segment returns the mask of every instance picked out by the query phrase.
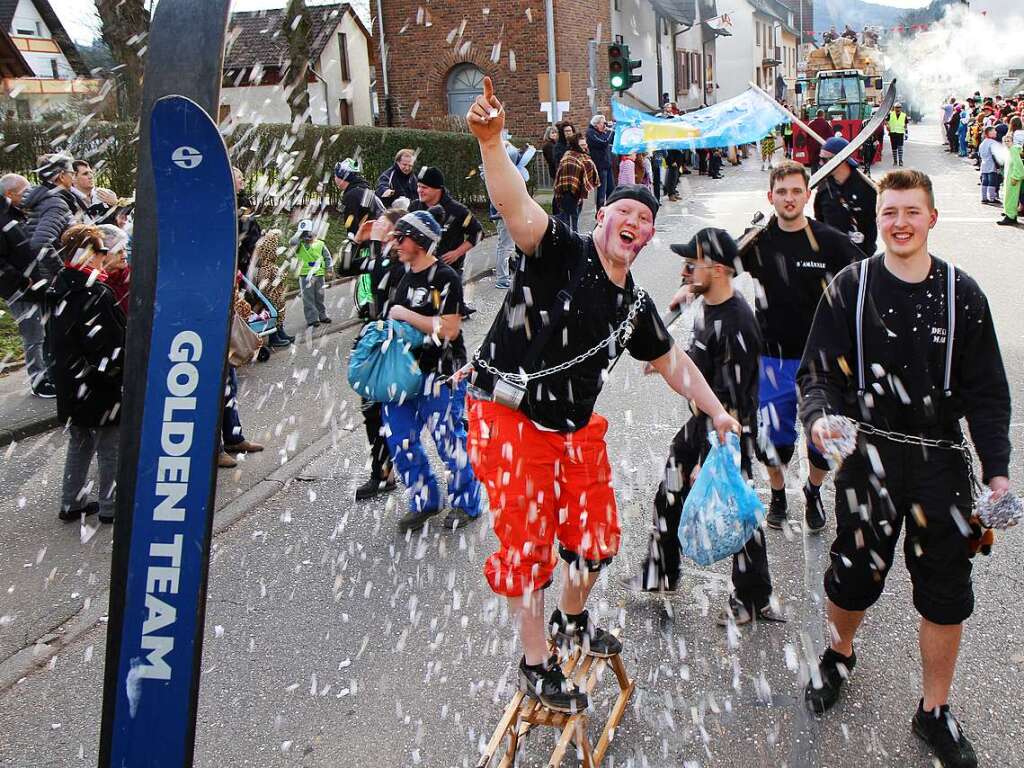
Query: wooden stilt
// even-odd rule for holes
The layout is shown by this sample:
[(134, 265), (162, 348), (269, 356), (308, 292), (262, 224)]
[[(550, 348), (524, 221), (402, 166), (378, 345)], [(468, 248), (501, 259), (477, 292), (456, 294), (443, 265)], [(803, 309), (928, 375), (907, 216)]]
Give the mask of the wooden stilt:
[(630, 679), (620, 655), (606, 659), (583, 655), (577, 650), (564, 660), (562, 668), (566, 676), (589, 694), (594, 690), (604, 669), (610, 666), (618, 683), (619, 693), (595, 746), (591, 746), (588, 734), (591, 710), (574, 714), (555, 712), (517, 691), (506, 708), (476, 768), (487, 768), (497, 753), (503, 741), (507, 740), (506, 750), (499, 763), (499, 768), (513, 768), (517, 752), (527, 734), (536, 727), (550, 727), (561, 731), (547, 764), (549, 768), (559, 768), (571, 743), (575, 743), (577, 753), (583, 768), (599, 768), (622, 719), (635, 688), (635, 682)]

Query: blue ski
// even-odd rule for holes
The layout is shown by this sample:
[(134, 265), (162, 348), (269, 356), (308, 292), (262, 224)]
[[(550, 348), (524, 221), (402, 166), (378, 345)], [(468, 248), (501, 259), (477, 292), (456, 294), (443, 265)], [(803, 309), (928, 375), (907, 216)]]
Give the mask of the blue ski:
[(215, 472), (236, 261), (236, 201), (227, 150), (214, 122), (195, 102), (180, 96), (167, 96), (154, 102), (149, 124), (150, 152), (155, 192), (156, 253), (155, 293), (138, 454), (133, 458), (134, 500), (129, 520), (116, 520), (129, 531), (120, 588), (120, 631), (108, 660), (108, 684), (116, 681), (108, 742), (101, 751), (110, 766), (183, 766), (191, 764), (205, 611), (206, 584), (215, 493)]

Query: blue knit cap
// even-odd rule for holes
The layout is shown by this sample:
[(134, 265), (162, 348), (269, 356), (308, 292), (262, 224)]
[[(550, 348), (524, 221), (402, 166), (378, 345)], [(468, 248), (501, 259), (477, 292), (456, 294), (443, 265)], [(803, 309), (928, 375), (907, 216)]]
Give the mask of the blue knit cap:
[(441, 226), (429, 211), (419, 210), (404, 215), (395, 226), (395, 233), (406, 236), (428, 251), (432, 249), (440, 239), (442, 232)]

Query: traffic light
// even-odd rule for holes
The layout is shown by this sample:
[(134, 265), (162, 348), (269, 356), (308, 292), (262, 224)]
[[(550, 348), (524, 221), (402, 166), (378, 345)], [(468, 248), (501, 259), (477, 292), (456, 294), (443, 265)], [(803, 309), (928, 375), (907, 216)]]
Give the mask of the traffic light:
[(626, 91), (634, 84), (642, 80), (642, 75), (633, 74), (633, 70), (640, 68), (642, 64), (641, 60), (630, 60), (628, 44), (612, 43), (608, 47), (609, 86), (613, 91), (622, 92)]
[(609, 85), (613, 91), (620, 91), (625, 90), (629, 51), (628, 46), (617, 44), (609, 44), (608, 49)]

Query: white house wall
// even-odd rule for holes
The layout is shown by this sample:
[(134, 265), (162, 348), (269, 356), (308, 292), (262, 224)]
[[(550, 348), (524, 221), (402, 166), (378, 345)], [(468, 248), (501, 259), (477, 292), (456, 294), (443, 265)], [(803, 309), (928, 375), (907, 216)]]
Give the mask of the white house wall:
[[(704, 107), (704, 92), (702, 87), (704, 66), (702, 26), (697, 22), (692, 28), (678, 35), (676, 39), (676, 50), (691, 53), (697, 53), (700, 57), (700, 71), (697, 77), (697, 82), (677, 84), (675, 95), (677, 106), (680, 110), (687, 111)], [(714, 94), (709, 94), (708, 103), (714, 103)], [(709, 44), (708, 50), (713, 52), (713, 45)], [(673, 59), (673, 78), (675, 70), (675, 63)]]
[[(357, 125), (373, 125), (373, 118), (370, 91), (372, 73), (369, 61), (368, 41), (350, 14), (345, 14), (336, 33), (332, 35), (321, 54), (318, 71), (327, 81), (327, 97), (331, 105), (330, 124), (339, 125), (339, 101), (344, 98), (350, 102), (353, 123)], [(316, 99), (317, 110), (314, 114), (314, 123), (323, 124), (327, 122), (324, 106), (324, 84), (319, 81), (310, 85), (311, 103)], [(347, 36), (350, 81), (346, 84), (341, 77), (340, 56), (338, 32)]]
[(738, 95), (749, 88), (749, 83), (754, 77), (755, 66), (760, 66), (760, 59), (755, 64), (754, 57), (755, 44), (753, 11), (752, 7), (742, 0), (735, 0), (730, 13), (732, 24), (730, 37), (719, 37), (716, 44), (717, 60), (715, 64), (717, 88), (717, 100), (722, 101)]
[(221, 89), (221, 105), (230, 107), (232, 118), (240, 123), (289, 123), (291, 118), (288, 105), (283, 95), (282, 86), (250, 86), (246, 87), (229, 87)]
[[(52, 33), (47, 26), (31, 0), (20, 0), (11, 23), (10, 33), (17, 36), (34, 37), (44, 39), (52, 39)], [(23, 52), (23, 56), (37, 78), (53, 79), (54, 75), (51, 62), (55, 60), (57, 64), (57, 79), (72, 79), (76, 76), (69, 62), (63, 54), (28, 52)], [(21, 35), (18, 30), (22, 28), (29, 30), (38, 30), (31, 35)]]

